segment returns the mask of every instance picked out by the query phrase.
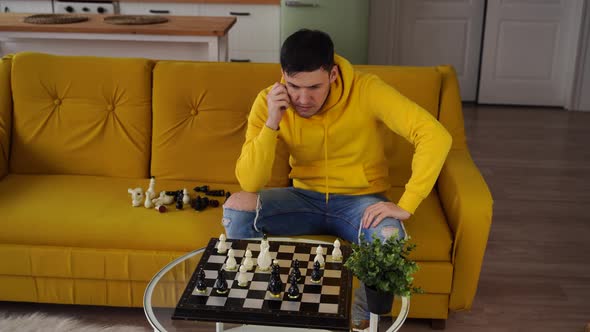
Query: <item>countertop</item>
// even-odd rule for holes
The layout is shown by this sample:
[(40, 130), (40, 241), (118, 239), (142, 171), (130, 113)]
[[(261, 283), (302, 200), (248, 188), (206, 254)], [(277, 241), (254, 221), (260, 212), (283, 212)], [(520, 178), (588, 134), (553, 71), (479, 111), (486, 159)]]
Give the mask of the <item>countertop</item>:
[(156, 3), (162, 3), (166, 2), (175, 3), (197, 3), (218, 4), (261, 4), (280, 5), (281, 0), (168, 0), (170, 1), (162, 0), (119, 0), (119, 2), (133, 2)]
[(79, 33), (103, 33), (126, 34), (170, 35), (189, 36), (223, 36), (227, 34), (230, 28), (237, 22), (235, 17), (180, 16), (164, 16), (170, 20), (161, 24), (139, 25), (115, 25), (102, 22), (103, 18), (109, 15), (83, 15), (89, 17), (89, 20), (85, 22), (69, 24), (34, 24), (24, 23), (24, 18), (32, 14), (20, 14), (0, 14), (0, 32), (56, 32)]

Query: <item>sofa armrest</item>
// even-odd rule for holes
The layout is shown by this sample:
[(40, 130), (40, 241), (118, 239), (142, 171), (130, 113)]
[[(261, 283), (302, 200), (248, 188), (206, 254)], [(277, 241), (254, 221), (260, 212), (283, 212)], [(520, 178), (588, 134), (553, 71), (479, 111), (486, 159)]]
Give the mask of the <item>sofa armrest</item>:
[(10, 79), (11, 73), (12, 56), (8, 55), (0, 59), (0, 180), (8, 173), (8, 167), (10, 146), (10, 142), (12, 119), (12, 100), (11, 83)]
[(451, 229), (454, 234), (452, 258), (454, 269), (449, 308), (454, 311), (470, 309), (477, 290), (482, 263), (491, 225), (493, 200), (488, 187), (482, 175), (472, 159), (467, 149), (452, 149), (449, 154), (438, 179), (437, 186), (441, 203)]

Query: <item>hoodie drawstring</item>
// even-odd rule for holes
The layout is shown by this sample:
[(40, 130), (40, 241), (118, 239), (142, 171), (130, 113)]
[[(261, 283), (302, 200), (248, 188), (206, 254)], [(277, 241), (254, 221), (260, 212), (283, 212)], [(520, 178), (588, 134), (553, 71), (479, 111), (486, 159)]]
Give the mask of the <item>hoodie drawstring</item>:
[(325, 171), (325, 192), (326, 206), (328, 203), (329, 197), (328, 166), (328, 131), (325, 118), (323, 122), (324, 126), (324, 151)]

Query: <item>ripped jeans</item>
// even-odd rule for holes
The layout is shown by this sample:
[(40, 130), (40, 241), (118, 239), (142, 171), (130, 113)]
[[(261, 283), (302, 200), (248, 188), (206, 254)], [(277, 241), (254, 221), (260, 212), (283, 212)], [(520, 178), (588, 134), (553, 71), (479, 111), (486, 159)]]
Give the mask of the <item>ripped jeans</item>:
[[(404, 238), (406, 234), (403, 224), (400, 220), (392, 218), (386, 218), (375, 227), (367, 229), (362, 228), (361, 220), (366, 208), (373, 204), (383, 201), (388, 201), (386, 197), (380, 194), (356, 195), (329, 194), (329, 200), (326, 204), (325, 194), (321, 193), (292, 187), (263, 190), (259, 192), (257, 208), (255, 211), (240, 211), (224, 207), (222, 221), (225, 228), (227, 238), (259, 238), (265, 233), (271, 236), (326, 235), (332, 235), (350, 242), (358, 243), (361, 232), (368, 241), (372, 241), (372, 233), (383, 240), (393, 236)], [(360, 287), (355, 293), (352, 314), (352, 320), (356, 322), (369, 318), (364, 287)]]

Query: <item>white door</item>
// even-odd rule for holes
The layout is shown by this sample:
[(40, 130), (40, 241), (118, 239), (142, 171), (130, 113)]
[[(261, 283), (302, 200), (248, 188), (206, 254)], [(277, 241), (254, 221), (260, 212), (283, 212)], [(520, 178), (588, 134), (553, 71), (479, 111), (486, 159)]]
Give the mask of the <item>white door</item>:
[(485, 4), (485, 0), (400, 0), (397, 16), (399, 20), (397, 35), (398, 44), (394, 46), (394, 60), (396, 64), (405, 65), (429, 66), (445, 64), (453, 64), (458, 76), (462, 99), (466, 101), (474, 101), (476, 97), (483, 22)]
[(579, 24), (583, 0), (488, 0), (481, 69), (481, 76), (478, 103), (559, 106), (564, 106), (572, 76), (572, 71), (579, 32)]

